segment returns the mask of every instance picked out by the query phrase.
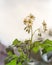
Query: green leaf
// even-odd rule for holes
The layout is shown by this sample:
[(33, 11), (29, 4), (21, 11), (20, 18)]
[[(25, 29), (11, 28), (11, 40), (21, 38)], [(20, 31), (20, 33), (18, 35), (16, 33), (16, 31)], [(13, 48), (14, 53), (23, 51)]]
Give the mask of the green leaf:
[(39, 47), (35, 47), (31, 49), (33, 50), (32, 51), (35, 53), (37, 53), (39, 51)]
[(13, 48), (10, 46), (6, 48), (6, 53), (7, 51), (8, 55), (13, 55), (14, 53)]
[(43, 52), (43, 54), (48, 52), (52, 51), (52, 46), (50, 47), (46, 47), (42, 50)]
[(22, 63), (20, 62), (16, 65), (22, 65)]
[(9, 55), (13, 55), (11, 51), (10, 51), (6, 53)]
[(17, 39), (16, 38), (13, 42), (14, 47), (15, 46), (19, 46), (21, 43), (22, 42)]
[(41, 43), (37, 41), (32, 44), (35, 46), (39, 46)]
[(50, 48), (49, 46), (46, 50), (47, 52), (52, 51), (52, 45)]
[(52, 40), (47, 39), (42, 43), (45, 44), (52, 46)]
[(52, 51), (52, 41), (48, 39), (47, 39), (41, 44), (43, 45), (41, 45), (43, 49), (43, 53), (46, 53)]
[(16, 65), (16, 62), (18, 58), (16, 55), (14, 55), (6, 57), (5, 61), (5, 65)]
[(12, 61), (6, 64), (7, 65), (16, 65), (16, 60), (14, 58)]
[(22, 50), (19, 46), (18, 48), (18, 51), (21, 52), (22, 52)]

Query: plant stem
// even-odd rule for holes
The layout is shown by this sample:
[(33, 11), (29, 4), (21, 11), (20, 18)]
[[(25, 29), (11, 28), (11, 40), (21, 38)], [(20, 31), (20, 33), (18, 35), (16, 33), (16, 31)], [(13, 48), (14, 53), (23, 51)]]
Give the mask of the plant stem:
[(31, 27), (31, 33), (30, 44), (29, 55), (29, 60), (31, 57), (31, 49), (33, 37), (32, 33), (33, 35), (32, 25)]
[(32, 37), (35, 33), (39, 28), (35, 30), (32, 34)]
[(33, 33), (32, 26), (31, 27), (31, 45), (32, 43)]

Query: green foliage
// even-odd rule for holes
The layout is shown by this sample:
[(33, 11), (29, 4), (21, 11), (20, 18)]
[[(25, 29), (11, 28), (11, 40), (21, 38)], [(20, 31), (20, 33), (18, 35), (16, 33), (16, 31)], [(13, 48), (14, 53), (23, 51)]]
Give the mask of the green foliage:
[(16, 60), (14, 58), (13, 60), (6, 64), (7, 65), (16, 65)]
[(40, 50), (39, 49), (38, 47), (34, 47), (33, 49), (32, 47), (32, 51), (35, 53), (36, 53)]
[[(34, 51), (32, 52), (37, 53), (39, 51), (39, 47), (43, 48), (43, 53), (46, 53), (52, 51), (52, 41), (48, 39), (41, 43), (38, 41), (36, 41), (31, 44), (30, 45), (30, 40), (27, 40), (23, 42), (25, 43), (21, 44), (21, 42), (16, 39), (13, 41), (13, 45), (18, 46), (18, 48), (17, 46), (19, 53), (20, 51), (20, 56), (19, 57), (15, 56), (12, 52), (13, 52), (11, 47), (10, 47), (7, 49), (8, 53), (9, 56), (6, 58), (7, 62), (6, 60), (6, 65), (24, 65), (22, 64), (26, 62), (24, 61), (29, 61), (28, 55), (23, 52), (26, 50), (30, 53), (29, 50)], [(26, 51), (26, 53), (27, 53), (27, 52)]]
[(18, 46), (18, 50), (20, 53), (23, 52), (21, 48), (19, 47)]
[(11, 55), (13, 56), (8, 56), (5, 60), (5, 65), (16, 65), (16, 64), (18, 57), (15, 55)]
[(8, 56), (5, 60), (5, 65), (22, 65), (25, 61), (29, 60), (28, 59), (26, 55), (22, 53), (20, 56), (12, 55), (13, 56)]
[(16, 65), (22, 65), (22, 63), (20, 62)]
[(52, 51), (52, 41), (48, 39), (44, 41), (41, 46), (42, 46), (43, 50), (43, 53), (46, 53)]
[(11, 51), (10, 51), (6, 54), (10, 55), (13, 55)]
[(24, 53), (20, 47), (18, 49), (19, 53), (20, 51), (20, 56), (16, 56), (15, 54), (10, 54), (13, 52), (9, 51), (8, 53), (9, 53), (7, 58), (5, 60), (5, 64), (8, 65), (21, 65), (26, 61), (28, 61), (28, 58), (26, 54), (24, 54)]
[(25, 54), (21, 54), (18, 59), (18, 62), (22, 62), (21, 63), (25, 62), (26, 59), (27, 61), (27, 56)]
[(46, 39), (43, 43), (45, 44), (52, 45), (52, 40)]
[(7, 49), (6, 47), (6, 51), (9, 56), (13, 55), (14, 53), (13, 49), (10, 45)]
[(33, 43), (34, 48), (33, 46), (32, 51), (36, 53), (39, 51), (39, 47), (43, 48), (42, 52), (43, 50), (43, 54), (48, 52), (52, 51), (52, 41), (48, 39), (45, 40), (45, 41), (41, 43), (37, 41)]
[(22, 42), (17, 39), (16, 38), (13, 42), (13, 45), (16, 46), (20, 46), (21, 43)]
[(42, 44), (38, 41), (34, 41), (36, 42), (33, 42), (33, 46), (35, 46), (36, 47), (41, 45)]
[(33, 47), (32, 50), (35, 54), (36, 53), (39, 51), (39, 46), (41, 46), (41, 43), (37, 41), (33, 43)]

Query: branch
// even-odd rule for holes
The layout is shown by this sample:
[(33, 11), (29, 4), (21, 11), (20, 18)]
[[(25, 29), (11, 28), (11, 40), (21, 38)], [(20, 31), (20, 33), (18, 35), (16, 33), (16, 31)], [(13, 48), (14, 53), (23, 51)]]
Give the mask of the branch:
[(38, 29), (39, 31), (39, 28), (35, 30), (32, 35), (33, 36)]

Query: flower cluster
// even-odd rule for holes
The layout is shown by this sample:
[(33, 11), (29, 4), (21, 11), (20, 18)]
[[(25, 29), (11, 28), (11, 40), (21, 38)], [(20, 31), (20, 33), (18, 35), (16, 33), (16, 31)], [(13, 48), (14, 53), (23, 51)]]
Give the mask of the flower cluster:
[(38, 36), (41, 37), (42, 35), (40, 31), (40, 29), (38, 29)]
[(47, 25), (44, 19), (43, 24), (42, 22), (44, 32), (48, 31), (47, 30)]
[(24, 29), (25, 31), (26, 29), (26, 32), (30, 33), (30, 31), (32, 27), (33, 21), (35, 18), (31, 13), (30, 15), (25, 18), (24, 21), (23, 21), (26, 26)]

